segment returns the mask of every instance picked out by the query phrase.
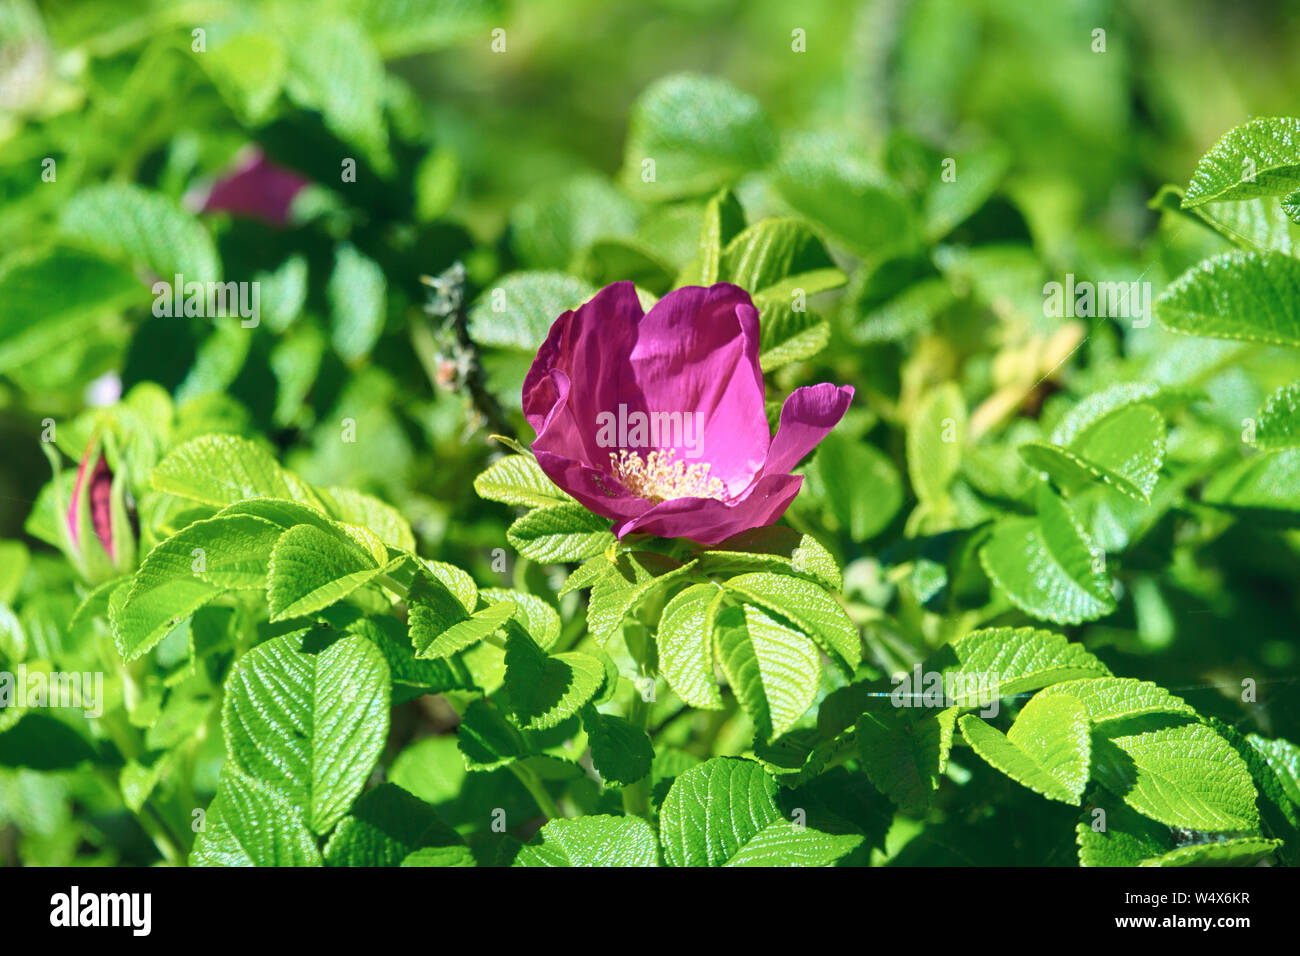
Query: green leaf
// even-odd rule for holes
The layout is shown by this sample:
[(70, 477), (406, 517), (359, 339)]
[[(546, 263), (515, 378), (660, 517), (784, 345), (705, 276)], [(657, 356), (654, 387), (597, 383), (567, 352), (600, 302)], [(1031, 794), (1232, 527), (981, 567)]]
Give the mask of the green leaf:
[(1182, 867), (1186, 866), (1213, 867), (1253, 866), (1270, 857), (1282, 845), (1282, 841), (1251, 837), (1243, 837), (1224, 841), (1197, 844), (1180, 847), (1155, 858), (1142, 861), (1141, 867)]
[[(1286, 219), (1291, 223), (1300, 224), (1300, 190), (1283, 199), (1280, 205), (1281, 210)], [(1290, 251), (1291, 242), (1278, 242), (1276, 247), (1284, 251)], [(1290, 238), (1288, 230), (1287, 238)]]
[(774, 820), (750, 839), (724, 866), (733, 867), (819, 867), (830, 866), (862, 844), (863, 836), (856, 834), (834, 834), (822, 832), (797, 823), (784, 820)]
[(394, 685), (394, 705), (412, 696), (473, 688), (473, 682), (463, 662), (458, 658), (425, 660), (417, 658), (405, 627), (402, 622), (389, 615), (359, 618), (346, 626), (346, 632), (364, 637), (376, 645), (385, 656)]
[(525, 507), (545, 507), (558, 504), (570, 503), (574, 500), (555, 485), (539, 466), (535, 458), (523, 455), (509, 455), (498, 460), (481, 473), (474, 481), (474, 489), (479, 496), (488, 500)]
[(588, 632), (602, 644), (611, 638), (627, 616), (650, 594), (663, 589), (689, 574), (696, 564), (695, 560), (683, 566), (672, 559), (654, 552), (622, 552), (593, 583), (587, 610)]
[(479, 593), (484, 603), (490, 605), (494, 602), (512, 602), (515, 606), (514, 619), (544, 648), (550, 648), (559, 638), (562, 626), (561, 619), (555, 608), (541, 598), (529, 593), (499, 588), (484, 588)]
[(1229, 130), (1215, 146), (1201, 158), (1187, 188), (1184, 206), (1192, 207), (1211, 202), (1288, 194), (1300, 189), (1300, 119), (1285, 117), (1260, 117)]
[(369, 0), (363, 4), (356, 4), (357, 16), (384, 59), (396, 59), (424, 52), (455, 46), (489, 35), (492, 27), (502, 22), (504, 7), (502, 0), (475, 0), (471, 3), (442, 0)]
[(166, 493), (212, 506), (221, 507), (250, 498), (267, 497), (300, 502), (319, 508), (319, 500), (306, 482), (282, 468), (262, 446), (242, 437), (226, 434), (209, 434), (191, 440), (171, 451), (156, 467), (150, 477), (153, 487)]
[(1300, 447), (1281, 449), (1251, 456), (1229, 466), (1213, 475), (1202, 490), (1201, 500), (1205, 503), (1269, 521), (1291, 526), (1300, 523)]
[(658, 866), (658, 846), (655, 833), (645, 821), (633, 816), (589, 815), (574, 819), (559, 818), (548, 821), (538, 833), (539, 843), (524, 845), (512, 864), (517, 867), (561, 867), (584, 866), (591, 867)]
[(13, 605), (22, 583), (25, 574), (30, 564), (30, 555), (26, 546), (20, 541), (4, 540), (0, 538), (0, 604)]
[[(20, 704), (0, 709), (0, 768), (23, 767), (42, 772), (78, 769), (97, 758), (97, 754), (90, 741), (67, 722), (45, 713), (36, 713)], [(48, 673), (48, 666), (28, 665), (28, 680), (37, 669)], [(5, 679), (7, 697), (13, 685), (14, 676), (6, 672)], [(51, 680), (58, 679), (58, 674), (49, 675)], [(17, 719), (8, 716), (16, 712)]]
[(264, 32), (243, 29), (210, 38), (208, 50), (195, 58), (212, 79), (213, 84), (244, 124), (257, 127), (267, 119), (281, 92), (287, 72), (287, 55), (284, 46), (277, 37)]
[(515, 614), (517, 607), (513, 600), (500, 600), (471, 615), (442, 581), (431, 575), (419, 574), (413, 582), (407, 600), (410, 637), (418, 658), (447, 658), (475, 644), (497, 631)]
[(1300, 382), (1283, 387), (1272, 393), (1260, 413), (1256, 433), (1256, 446), (1265, 450), (1300, 447)]
[(602, 714), (592, 709), (584, 710), (583, 725), (587, 733), (593, 765), (607, 785), (627, 786), (644, 778), (650, 773), (654, 757), (654, 748), (645, 730), (618, 716)]
[(942, 177), (932, 178), (923, 200), (924, 236), (927, 242), (934, 243), (945, 236), (982, 206), (996, 189), (1010, 165), (1010, 156), (1005, 148), (995, 145), (972, 150), (956, 157), (955, 179), (946, 182)]
[(863, 158), (865, 152), (857, 143), (837, 134), (805, 134), (791, 137), (783, 143), (774, 181), (782, 196), (800, 213), (823, 227), (828, 234), (859, 255), (866, 257), (882, 257), (891, 251), (910, 248), (916, 244), (916, 226), (914, 217), (900, 189)]
[(1259, 824), (1255, 789), (1247, 766), (1230, 744), (1208, 727), (1194, 722), (1181, 725), (1094, 740), (1094, 773), (1098, 781), (1135, 810), (1166, 825), (1205, 832), (1254, 831)]
[(476, 867), (477, 863), (469, 847), (461, 845), (423, 848), (412, 853), (402, 861), (401, 865), (405, 867)]
[(862, 660), (861, 638), (856, 626), (836, 600), (820, 586), (804, 579), (767, 572), (755, 572), (730, 579), (723, 584), (726, 590), (787, 620), (814, 640), (835, 660), (842, 661), (851, 672)]
[(320, 866), (323, 862), (314, 838), (298, 809), (266, 784), (227, 767), (222, 772), (216, 796), (209, 806), (189, 859), (191, 865), (200, 866), (283, 867)]
[(288, 44), (290, 56), (286, 90), (290, 98), (299, 105), (320, 112), (327, 129), (346, 143), (358, 147), (370, 162), (384, 174), (390, 169), (387, 129), (384, 119), (385, 73), (383, 64), (369, 38), (355, 22), (337, 17), (295, 17), (293, 42)]
[(632, 236), (637, 226), (637, 212), (632, 203), (602, 175), (580, 172), (560, 181), (544, 184), (511, 210), (509, 222), (511, 244), (521, 262), (530, 268), (566, 270), (599, 239)]
[(220, 589), (193, 575), (168, 578), (164, 587), (151, 587), (147, 584), (127, 606), (134, 582), (129, 580), (117, 586), (110, 595), (108, 613), (117, 649), (126, 661), (134, 660), (151, 650), (175, 627), (221, 593)]
[(464, 848), (463, 841), (438, 815), (433, 807), (393, 783), (384, 783), (362, 795), (356, 802), (350, 814), (342, 819), (332, 834), (324, 850), (325, 864), (331, 866), (371, 867), (398, 866), (412, 853), (424, 847)]
[(574, 271), (595, 285), (602, 286), (618, 281), (633, 281), (637, 288), (644, 310), (656, 300), (651, 296), (648, 302), (642, 292), (647, 289), (663, 292), (671, 285), (674, 269), (655, 253), (634, 241), (625, 239), (599, 239), (592, 243), (575, 265)]
[(815, 498), (822, 500), (835, 519), (854, 541), (862, 542), (874, 537), (890, 524), (903, 502), (903, 487), (898, 471), (888, 457), (872, 445), (852, 440), (832, 432), (821, 442), (806, 469), (810, 490)]
[(449, 563), (425, 559), (421, 559), (424, 570), (443, 584), (457, 599), (466, 612), (472, 612), (478, 607), (478, 589), (473, 579), (466, 571)]
[(1246, 735), (1220, 720), (1212, 718), (1209, 725), (1232, 746), (1245, 762), (1258, 792), (1256, 803), (1260, 816), (1260, 830), (1263, 835), (1283, 839), (1277, 855), (1284, 865), (1293, 866), (1300, 862), (1300, 801), (1295, 779), (1296, 758), (1300, 756), (1300, 749), (1282, 739), (1271, 741), (1254, 734)]
[(944, 771), (952, 744), (957, 708), (949, 707), (936, 713), (896, 709), (863, 713), (857, 723), (858, 750), (863, 769), (873, 785), (904, 810), (915, 811), (927, 807)]
[(147, 289), (129, 270), (97, 257), (74, 251), (56, 251), (38, 256), (24, 256), (10, 261), (0, 274), (0, 372), (13, 369), (55, 350), (74, 345), (79, 336), (91, 333), (103, 317), (136, 303), (147, 301)]
[(1065, 681), (1047, 688), (1034, 699), (1055, 696), (1069, 696), (1078, 700), (1085, 706), (1088, 718), (1095, 727), (1101, 728), (1113, 721), (1155, 714), (1172, 714), (1196, 718), (1196, 711), (1182, 700), (1154, 683), (1125, 678), (1106, 677)]
[(598, 658), (575, 650), (550, 656), (520, 628), (512, 628), (507, 639), (505, 659), (506, 666), (505, 685), (515, 717), (525, 730), (539, 730), (553, 727), (575, 714), (594, 697), (604, 684), (606, 676), (604, 664)]
[(830, 552), (815, 539), (809, 535), (802, 535), (799, 544), (791, 554), (791, 567), (797, 573), (812, 577), (829, 590), (842, 590), (843, 578), (837, 562)]
[(564, 503), (535, 509), (515, 521), (507, 531), (507, 540), (521, 555), (540, 563), (557, 563), (583, 560), (603, 553), (615, 540), (608, 520), (592, 513), (578, 503)]
[(1286, 203), (1281, 204), (1273, 197), (1211, 203), (1191, 208), (1183, 206), (1184, 193), (1180, 188), (1165, 185), (1148, 205), (1152, 208), (1170, 212), (1208, 227), (1236, 246), (1249, 251), (1266, 251), (1272, 249), (1290, 253), (1294, 246)]
[(358, 636), (342, 637), (322, 648), (314, 630), (272, 638), (241, 657), (227, 682), (223, 721), (230, 760), (237, 769), (266, 783), (301, 811), (313, 832), (326, 834), (346, 812), (367, 780), (383, 748), (389, 725), (390, 673), (383, 654), (374, 644)]
[(1300, 260), (1281, 252), (1272, 251), (1264, 253), (1233, 252), (1202, 261), (1168, 286), (1155, 303), (1158, 320), (1166, 329), (1179, 333), (1294, 347), (1300, 347)]
[(544, 341), (551, 326), (563, 312), (577, 308), (594, 296), (596, 289), (581, 279), (560, 272), (523, 272), (506, 276), (485, 292), (468, 312), (468, 327), (472, 339), (480, 345), (509, 347), (535, 352)]
[(830, 341), (830, 327), (824, 318), (808, 310), (794, 311), (789, 302), (776, 300), (759, 300), (760, 312), (760, 369), (766, 373), (790, 363), (807, 359), (821, 352)]
[(221, 281), (221, 266), (215, 245), (205, 226), (193, 214), (183, 211), (171, 198), (131, 184), (94, 185), (78, 192), (62, 205), (58, 229), (67, 238), (108, 256), (146, 267), (170, 286), (179, 273), (183, 283)]
[[(991, 675), (996, 678), (996, 691), (999, 696), (1014, 696), (1062, 682), (1110, 676), (1106, 666), (1077, 643), (1051, 632), (1027, 627), (1017, 628), (999, 627), (974, 631), (949, 643), (925, 661), (923, 672), (941, 672), (946, 687), (950, 682), (954, 687), (970, 686), (969, 678)], [(954, 702), (963, 707), (975, 706), (975, 702), (957, 693)]]
[(272, 622), (313, 613), (341, 600), (386, 570), (376, 564), (374, 558), (342, 532), (328, 533), (312, 525), (298, 525), (282, 533), (271, 554), (268, 575), (268, 601)]
[[(1159, 856), (1173, 848), (1173, 837), (1169, 828), (1155, 822), (1121, 804), (1085, 808), (1076, 829), (1079, 863), (1083, 867), (1132, 867), (1140, 865), (1144, 860)], [(1094, 798), (1091, 803), (1102, 802)]]
[(465, 710), (457, 730), (457, 744), (465, 758), (467, 768), (472, 771), (484, 771), (507, 765), (528, 755), (529, 749), (520, 730), (511, 723), (499, 709), (486, 699), (480, 698), (471, 702)]
[[(855, 344), (864, 345), (903, 340), (915, 333), (927, 330), (938, 316), (951, 306), (957, 299), (947, 279), (932, 276), (915, 282), (895, 293), (890, 280), (888, 291), (869, 297), (864, 297), (871, 289), (873, 275), (864, 270), (860, 274), (863, 278), (853, 284), (855, 289), (861, 286), (862, 292), (856, 295), (851, 291), (845, 298), (842, 311), (846, 337)], [(887, 263), (881, 270), (890, 270)]]
[(416, 549), (415, 537), (409, 523), (395, 507), (373, 496), (350, 488), (333, 487), (317, 492), (331, 516), (341, 522), (364, 527), (373, 532), (387, 545), (398, 550), (413, 553)]
[[(645, 89), (631, 110), (621, 181), (634, 195), (659, 201), (706, 194), (736, 181), (745, 172), (765, 165), (774, 153), (774, 137), (767, 117), (757, 100), (718, 78), (682, 73), (664, 77)], [(654, 161), (654, 178), (649, 181), (646, 159)]]
[(1039, 515), (1038, 519), (1008, 518), (998, 523), (980, 551), (981, 561), (987, 573), (1017, 606), (1035, 617), (1063, 624), (1075, 624), (1105, 616), (1115, 609), (1115, 602), (1100, 550), (1096, 549), (1065, 503), (1044, 485), (1039, 492)]
[(127, 611), (138, 597), (179, 577), (196, 576), (217, 588), (237, 590), (259, 590), (267, 587), (267, 563), (283, 530), (275, 523), (250, 514), (225, 514), (193, 523), (153, 549), (142, 564), (127, 600)]
[(1047, 696), (1039, 694), (1029, 701), (1019, 713), (1009, 732), (1005, 735), (974, 715), (960, 717), (959, 726), (968, 743), (988, 763), (1020, 784), (1048, 798), (1077, 805), (1088, 782), (1091, 753), (1090, 727), (1087, 710), (1081, 701), (1067, 696)]
[(744, 227), (744, 212), (731, 189), (724, 189), (710, 199), (705, 207), (696, 258), (683, 272), (676, 282), (678, 286), (697, 284), (707, 286), (717, 282), (720, 274), (722, 251)]
[(1116, 410), (1132, 404), (1143, 403), (1165, 412), (1204, 398), (1203, 394), (1194, 389), (1146, 382), (1121, 382), (1088, 394), (1067, 410), (1053, 429), (1050, 440), (1055, 445), (1070, 446), (1081, 433)]
[(932, 506), (940, 505), (948, 500), (948, 489), (960, 466), (962, 442), (965, 438), (967, 416), (965, 404), (957, 384), (949, 382), (927, 393), (919, 405), (907, 429), (907, 454), (908, 470), (913, 489), (920, 500)]
[(1165, 457), (1166, 431), (1163, 417), (1156, 409), (1144, 404), (1127, 404), (1107, 413), (1081, 429), (1066, 448), (1035, 442), (1019, 446), (1020, 455), (1030, 466), (1049, 473), (1065, 491), (1079, 491), (1097, 478), (1139, 501), (1149, 502)]
[(246, 514), (228, 514), (195, 522), (153, 548), (117, 602), (110, 602), (110, 616), (119, 650), (128, 661), (140, 656), (154, 647), (174, 626), (227, 589), (261, 589), (267, 586), (266, 566), (282, 530), (269, 520)]
[(775, 802), (776, 782), (757, 762), (720, 756), (686, 770), (674, 780), (660, 809), (660, 839), (667, 862), (673, 866), (721, 866), (737, 855), (752, 838), (780, 816)]
[(759, 222), (736, 235), (722, 252), (720, 273), (722, 278), (748, 290), (757, 299), (765, 299), (785, 309), (790, 307), (793, 293), (798, 289), (808, 296), (843, 285), (848, 278), (834, 263), (821, 240), (806, 221), (790, 218), (770, 218)]
[(1284, 739), (1268, 739), (1252, 733), (1246, 739), (1264, 758), (1269, 767), (1277, 777), (1286, 795), (1296, 806), (1300, 808), (1300, 747)]
[(326, 291), (330, 306), (331, 339), (336, 353), (349, 364), (356, 364), (370, 353), (382, 332), (386, 313), (386, 284), (383, 272), (378, 264), (359, 252), (350, 243), (343, 243), (337, 249), (333, 268)]
[(683, 702), (697, 708), (722, 709), (722, 699), (714, 677), (711, 606), (722, 592), (714, 584), (696, 584), (684, 589), (672, 598), (664, 608), (656, 635), (660, 672)]
[(810, 707), (817, 693), (820, 676), (820, 661), (816, 646), (800, 632), (782, 625), (752, 605), (726, 608), (716, 616), (714, 632), (719, 660), (734, 691), (754, 723), (761, 738), (770, 741), (784, 734)]

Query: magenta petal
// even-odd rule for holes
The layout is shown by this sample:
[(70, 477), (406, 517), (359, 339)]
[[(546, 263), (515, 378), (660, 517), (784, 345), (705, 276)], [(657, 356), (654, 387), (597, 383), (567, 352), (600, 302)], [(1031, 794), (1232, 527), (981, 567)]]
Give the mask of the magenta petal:
[(95, 463), (90, 472), (85, 495), (91, 521), (91, 526), (111, 559), (115, 557), (111, 523), (111, 493), (113, 476), (103, 455), (99, 454), (96, 458), (84, 457), (78, 468), (67, 518), (71, 539), (74, 545), (79, 545), (79, 524), (78, 520), (79, 506), (82, 502), (82, 488), (87, 478), (87, 467), (93, 459)]
[[(598, 413), (616, 410), (619, 403), (632, 401), (637, 394), (627, 361), (636, 342), (637, 325), (643, 313), (632, 282), (621, 282), (606, 287), (580, 308), (564, 313), (554, 322), (524, 382), (522, 397), (525, 417), (539, 435), (533, 444), (534, 451), (546, 451), (604, 470), (608, 465), (611, 448), (602, 448), (596, 443)], [(554, 372), (562, 373), (573, 386), (560, 415), (551, 414), (561, 400), (556, 387)]]
[(625, 519), (639, 514), (650, 508), (650, 503), (633, 496), (603, 471), (571, 457), (567, 454), (548, 451), (546, 446), (582, 448), (578, 425), (574, 420), (570, 404), (572, 389), (568, 374), (553, 368), (544, 379), (539, 378), (533, 384), (533, 393), (552, 403), (543, 421), (537, 426), (538, 436), (533, 445), (538, 464), (551, 480), (593, 512), (615, 519)]
[(731, 504), (712, 499), (692, 498), (677, 499), (659, 503), (638, 517), (616, 524), (613, 530), (620, 538), (634, 532), (669, 538), (682, 537), (707, 545), (716, 544), (742, 531), (775, 523), (783, 514), (800, 489), (803, 478), (786, 474), (765, 476), (759, 480), (745, 497)]
[(263, 220), (277, 226), (288, 224), (292, 202), (309, 181), (293, 172), (270, 161), (260, 149), (254, 149), (235, 171), (219, 179), (213, 186), (202, 206), (204, 212), (224, 211), (236, 216)]
[[(709, 287), (684, 287), (666, 294), (641, 321), (630, 362), (645, 410), (659, 412), (695, 412), (701, 425), (693, 456), (677, 442), (678, 459), (696, 458), (710, 463), (712, 476), (724, 480), (731, 495), (740, 494), (761, 470), (769, 439), (764, 410), (764, 388), (759, 363), (759, 317), (746, 291), (732, 284), (719, 283)], [(659, 447), (675, 447), (662, 441)]]
[(793, 391), (783, 405), (777, 433), (771, 442), (764, 471), (768, 475), (788, 473), (824, 438), (841, 419), (850, 405), (854, 392), (853, 386), (835, 386), (827, 382), (813, 386), (802, 387)]
[(575, 460), (562, 457), (540, 450), (536, 455), (538, 464), (551, 480), (592, 512), (615, 520), (630, 520), (650, 509), (652, 503), (634, 496), (606, 474)]

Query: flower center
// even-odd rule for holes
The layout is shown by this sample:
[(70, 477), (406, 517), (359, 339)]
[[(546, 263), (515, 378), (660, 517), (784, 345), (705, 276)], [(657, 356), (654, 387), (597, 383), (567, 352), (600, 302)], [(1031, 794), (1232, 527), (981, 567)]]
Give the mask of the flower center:
[(727, 494), (726, 484), (720, 479), (709, 475), (710, 465), (706, 462), (691, 464), (676, 460), (676, 449), (651, 451), (645, 459), (636, 451), (621, 450), (617, 455), (610, 453), (611, 464), (614, 475), (627, 489), (637, 496), (656, 503), (679, 498), (710, 498), (725, 501)]

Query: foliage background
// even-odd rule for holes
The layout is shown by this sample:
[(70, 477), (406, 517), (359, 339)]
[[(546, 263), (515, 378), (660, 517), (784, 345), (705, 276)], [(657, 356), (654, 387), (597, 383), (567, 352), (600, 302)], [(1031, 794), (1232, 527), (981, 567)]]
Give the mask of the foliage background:
[[(597, 287), (635, 266), (644, 286), (661, 293), (689, 260), (709, 192), (733, 181), (749, 222), (791, 211), (767, 161), (798, 131), (826, 131), (847, 147), (829, 155), (868, 157), (908, 192), (923, 194), (916, 170), (938, 155), (980, 155), (1001, 173), (958, 229), (928, 238), (831, 236), (834, 253), (851, 277), (847, 290), (818, 298), (832, 347), (775, 373), (781, 387), (822, 380), (854, 383), (862, 400), (843, 435), (881, 450), (898, 473), (899, 506), (883, 520), (846, 518), (834, 491), (811, 483), (793, 516), (846, 564), (850, 598), (870, 606), (902, 601), (923, 647), (948, 637), (961, 620), (896, 594), (886, 550), (925, 528), (908, 475), (904, 436), (926, 386), (955, 379), (973, 409), (1002, 389), (1029, 386), (1019, 417), (1056, 421), (1073, 399), (1118, 377), (1146, 381), (1194, 361), (1184, 338), (1100, 322), (1060, 370), (1051, 367), (1053, 329), (1040, 311), (1043, 278), (1143, 276), (1160, 289), (1199, 259), (1230, 247), (1210, 231), (1147, 205), (1165, 183), (1185, 183), (1202, 152), (1248, 116), (1292, 113), (1300, 85), (1300, 4), (1269, 3), (972, 0), (596, 2), (134, 2), (53, 0), (0, 7), (0, 271), (82, 236), (67, 212), (77, 193), (99, 183), (137, 183), (182, 204), (250, 142), (317, 183), (302, 223), (284, 231), (223, 216), (204, 217), (227, 278), (293, 282), (300, 261), (308, 277), (299, 308), (267, 317), (255, 336), (149, 315), (145, 302), (112, 311), (71, 307), (33, 332), (31, 303), (0, 299), (0, 539), (24, 542), (31, 555), (0, 570), (0, 584), (28, 635), (62, 632), (77, 604), (71, 568), (26, 531), (33, 506), (52, 473), (39, 445), (43, 418), (76, 423), (101, 375), (117, 371), (124, 391), (154, 381), (178, 402), (177, 429), (265, 434), (287, 465), (315, 484), (351, 486), (387, 499), (412, 521), (423, 555), (461, 565), (486, 584), (513, 511), (475, 496), (472, 481), (494, 454), (462, 393), (433, 388), (428, 369), (450, 353), (412, 336), (428, 294), (419, 279), (464, 261), (473, 296), (515, 271), (568, 272)], [(1162, 682), (1205, 713), (1269, 736), (1298, 737), (1300, 709), (1285, 689), (1295, 676), (1300, 555), (1294, 535), (1241, 522), (1176, 542), (1172, 522), (1125, 566), (1130, 590), (1114, 616), (1070, 630), (1117, 673)], [(761, 105), (773, 143), (667, 204), (636, 184), (635, 115), (646, 89), (680, 71), (723, 78)], [(151, 855), (72, 770), (0, 769), (0, 855), (8, 862), (145, 862)], [(1007, 843), (997, 821), (1023, 798), (1009, 791), (911, 850), (910, 862), (1073, 861), (1073, 810), (1034, 803), (1044, 836), (1028, 826)], [(1196, 384), (1211, 396), (1208, 423), (1229, 434), (1295, 371), (1292, 357), (1267, 351), (1243, 359), (1198, 353)], [(517, 391), (537, 329), (506, 327), (470, 317), (493, 391), (525, 441)], [(957, 299), (894, 334), (872, 324), (894, 293), (916, 278), (940, 277)], [(989, 453), (967, 465), (1010, 480), (1006, 414), (990, 425)], [(512, 562), (513, 584), (553, 595), (557, 581), (536, 564)], [(743, 752), (750, 727), (706, 727), (716, 753)], [(446, 729), (447, 715), (410, 710), (405, 739)], [(1237, 701), (1240, 674), (1258, 679), (1265, 705), (1245, 713)], [(1223, 454), (1224, 442), (1190, 437), (1183, 458)], [(341, 419), (355, 418), (364, 451), (338, 442)], [(879, 665), (893, 662), (897, 634), (875, 635)], [(358, 183), (339, 182), (339, 156), (358, 157)], [(209, 24), (208, 53), (190, 51), (192, 25)], [(57, 183), (41, 182), (41, 158), (58, 160)], [(791, 52), (792, 29), (806, 30), (807, 53)], [(505, 28), (507, 52), (491, 51), (491, 30)], [(1091, 30), (1106, 29), (1106, 52), (1091, 51)], [(601, 238), (626, 242), (593, 252)]]

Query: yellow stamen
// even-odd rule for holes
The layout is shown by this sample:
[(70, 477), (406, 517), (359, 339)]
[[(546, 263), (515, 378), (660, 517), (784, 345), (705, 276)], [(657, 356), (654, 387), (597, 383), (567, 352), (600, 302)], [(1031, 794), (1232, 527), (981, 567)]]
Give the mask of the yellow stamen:
[(610, 453), (612, 469), (615, 477), (630, 491), (637, 496), (656, 503), (673, 499), (694, 497), (726, 500), (727, 488), (723, 480), (709, 475), (710, 465), (706, 463), (689, 464), (676, 460), (676, 450), (654, 450), (644, 459), (635, 451), (621, 450), (618, 454)]

